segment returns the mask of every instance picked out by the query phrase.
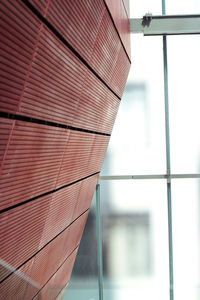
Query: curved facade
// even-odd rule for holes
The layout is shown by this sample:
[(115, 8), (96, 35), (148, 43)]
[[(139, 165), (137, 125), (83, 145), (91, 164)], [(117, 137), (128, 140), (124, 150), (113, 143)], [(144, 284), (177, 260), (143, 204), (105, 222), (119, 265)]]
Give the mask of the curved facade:
[(0, 267), (0, 299), (55, 299), (59, 293), (69, 280), (94, 191), (128, 74), (130, 66), (130, 51), (128, 9), (128, 2), (121, 0), (114, 1), (92, 0), (81, 1), (55, 0), (4, 0), (0, 2), (1, 58), (0, 141)]

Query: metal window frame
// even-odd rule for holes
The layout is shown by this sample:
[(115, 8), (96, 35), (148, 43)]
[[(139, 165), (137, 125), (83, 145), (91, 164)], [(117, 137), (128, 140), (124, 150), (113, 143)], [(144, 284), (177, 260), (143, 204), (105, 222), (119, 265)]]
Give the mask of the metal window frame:
[(97, 183), (96, 188), (96, 225), (97, 243), (97, 257), (98, 275), (98, 284), (99, 296), (99, 300), (103, 300), (103, 266), (102, 247), (102, 243), (101, 224), (101, 220), (100, 201), (100, 185), (101, 184)]
[(133, 180), (158, 179), (168, 179), (166, 180), (173, 179), (191, 179), (200, 178), (200, 174), (157, 174), (153, 175), (149, 174), (151, 175), (108, 175), (100, 176), (99, 179), (102, 180)]

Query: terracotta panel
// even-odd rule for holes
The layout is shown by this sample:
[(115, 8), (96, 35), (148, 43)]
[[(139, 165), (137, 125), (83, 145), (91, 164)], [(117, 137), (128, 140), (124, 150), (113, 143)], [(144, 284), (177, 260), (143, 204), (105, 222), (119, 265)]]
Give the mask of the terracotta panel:
[(87, 209), (90, 208), (91, 203), (93, 195), (94, 195), (95, 188), (98, 180), (99, 174), (98, 174), (84, 180), (80, 182), (80, 189), (79, 193), (77, 197), (76, 205), (74, 208), (73, 215), (72, 219), (74, 220), (75, 219), (80, 215)]
[(21, 106), (21, 113), (28, 116), (55, 122), (61, 124), (72, 125), (73, 118), (77, 107), (77, 103), (80, 98), (83, 83), (87, 69), (85, 65), (65, 46), (45, 27), (42, 32), (38, 46), (37, 54), (34, 59), (31, 71), (24, 94)]
[(1, 198), (0, 207), (1, 209), (37, 196), (54, 189), (59, 168), (62, 157), (64, 151), (68, 133), (65, 129), (30, 123), (20, 121), (16, 121), (15, 125), (9, 145), (6, 157), (4, 162), (0, 179)]
[[(88, 213), (81, 216), (57, 237), (40, 251), (34, 258), (34, 262), (32, 266), (31, 276), (32, 280), (38, 283), (41, 287), (46, 284), (48, 280), (57, 270), (65, 261), (75, 248), (79, 245), (83, 230), (87, 217)], [(45, 258), (48, 257), (48, 260)]]
[(51, 239), (66, 228), (69, 224), (90, 207), (94, 190), (98, 175), (96, 175), (60, 190), (54, 193), (50, 204), (48, 214), (46, 217), (45, 225), (40, 243), (40, 247), (44, 245)]
[(96, 38), (101, 20), (105, 8), (102, 0), (84, 0), (86, 1), (78, 0), (73, 1), (69, 0), (51, 0), (49, 8), (47, 15), (47, 19), (55, 28), (66, 40), (88, 63), (91, 57), (93, 48)]
[[(4, 261), (5, 263), (10, 265), (14, 269), (18, 267), (38, 251), (43, 245), (41, 245), (41, 240), (49, 208), (52, 195), (48, 195), (40, 198), (29, 203), (24, 204), (23, 207), (20, 206), (8, 211), (1, 214), (0, 217), (0, 259)], [(0, 281), (6, 277), (12, 271), (6, 268), (0, 267)]]
[(129, 1), (117, 0), (106, 0), (106, 3), (109, 10), (112, 16), (114, 22), (125, 48), (129, 58), (131, 58), (130, 41), (130, 31), (129, 18), (129, 14), (128, 15), (127, 11), (129, 12)]
[(51, 300), (55, 299), (65, 286), (70, 279), (70, 277), (74, 263), (76, 256), (77, 252), (77, 248), (70, 256), (67, 260), (51, 278), (47, 284), (44, 287), (35, 299), (39, 300), (46, 299)]
[[(58, 270), (65, 262), (65, 260), (67, 264), (68, 257), (73, 250), (79, 245), (87, 217), (88, 213), (86, 213), (80, 217), (67, 229), (62, 233), (35, 255), (32, 259), (28, 260), (25, 264), (1, 283), (1, 290), (0, 299), (13, 299), (17, 295), (18, 299), (31, 299), (47, 282)], [(70, 273), (67, 274), (70, 276)], [(46, 259), (48, 256), (48, 260)], [(71, 267), (70, 270), (71, 273)]]
[[(0, 22), (1, 40), (1, 89), (0, 112), (15, 114), (6, 116), (11, 119), (0, 118), (0, 149), (1, 169), (0, 186), (1, 194), (0, 207), (1, 211), (0, 218), (0, 280), (4, 280), (0, 287), (0, 299), (32, 299), (36, 294), (38, 299), (55, 298), (69, 280), (77, 249), (70, 255), (73, 250), (79, 245), (87, 217), (88, 209), (90, 205), (109, 140), (109, 135), (101, 135), (94, 132), (110, 134), (112, 129), (123, 91), (130, 66), (129, 60), (122, 44), (129, 54), (129, 33), (127, 13), (127, 0), (107, 1), (113, 20), (112, 21), (103, 0), (74, 0), (30, 0), (31, 4), (48, 20), (58, 33), (50, 30), (22, 1), (0, 1), (1, 18)], [(66, 128), (49, 126), (51, 121), (69, 126), (74, 126), (74, 130)], [(91, 71), (88, 65), (92, 67), (98, 76)], [(59, 38), (59, 34), (63, 37), (65, 42)], [(33, 118), (37, 118), (38, 125)], [(94, 131), (90, 134), (87, 130)]]
[(34, 7), (41, 15), (46, 16), (46, 11), (47, 11), (50, 0), (29, 0), (29, 1)]
[(12, 120), (1, 118), (0, 119), (0, 166), (3, 162), (3, 160), (5, 153), (7, 145), (11, 131), (12, 127), (14, 121)]
[[(109, 140), (109, 136), (97, 135), (84, 132), (79, 132), (70, 130), (70, 133), (65, 152), (63, 158), (57, 183), (57, 188), (73, 182), (82, 178), (90, 175), (100, 171), (101, 166), (104, 157), (101, 155), (105, 153)], [(97, 139), (101, 142), (99, 148), (97, 148), (95, 143), (95, 139)]]
[[(32, 280), (30, 276), (33, 261), (30, 262), (26, 264), (17, 271), (10, 276), (4, 281), (0, 284), (0, 300), (26, 299), (32, 299), (33, 296), (39, 291), (40, 287), (37, 283)], [(29, 297), (26, 297), (27, 293), (27, 289), (29, 292)]]
[(18, 110), (18, 106), (28, 72), (34, 52), (35, 52), (36, 42), (41, 24), (37, 17), (32, 14), (21, 1), (17, 0), (15, 1), (0, 1), (0, 12), (1, 10), (0, 27), (1, 39), (0, 44), (1, 66), (0, 64), (1, 72), (1, 81), (0, 88), (1, 92), (0, 105), (0, 110), (8, 112), (15, 112)]
[(111, 79), (117, 59), (118, 53), (119, 52), (121, 43), (107, 11), (108, 10), (105, 10), (99, 30), (93, 52), (90, 64), (91, 64), (92, 67), (108, 85), (112, 88), (113, 88), (113, 84), (110, 84)]
[(77, 127), (91, 130), (110, 134), (112, 130), (113, 125), (120, 102), (120, 101), (102, 82), (89, 71), (85, 79), (84, 84), (82, 88), (80, 99), (77, 106), (76, 112), (74, 116), (73, 126)]
[[(96, 175), (51, 194), (40, 198), (13, 209), (5, 212), (0, 215), (0, 259), (7, 263), (13, 268), (17, 268), (51, 240), (66, 228), (69, 224), (90, 207), (91, 202), (96, 184), (98, 175)], [(6, 277), (9, 273), (8, 269), (0, 267), (0, 281)]]
[(115, 92), (121, 97), (122, 97), (124, 89), (127, 79), (130, 67), (130, 63), (127, 58), (126, 54), (122, 46), (121, 47), (117, 60), (117, 64), (116, 62), (115, 68), (112, 79), (111, 81), (113, 86), (115, 86)]

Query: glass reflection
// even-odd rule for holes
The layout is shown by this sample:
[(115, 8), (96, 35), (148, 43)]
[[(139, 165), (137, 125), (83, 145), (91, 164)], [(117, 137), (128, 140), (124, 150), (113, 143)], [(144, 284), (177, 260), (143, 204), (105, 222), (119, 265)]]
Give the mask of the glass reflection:
[(182, 36), (168, 37), (168, 55), (169, 89), (169, 102), (170, 124), (171, 154), (171, 165), (172, 173), (200, 173), (200, 121), (199, 114), (200, 110), (199, 91), (200, 65), (200, 58), (199, 54), (200, 50), (200, 37), (195, 35), (196, 36)]
[(167, 14), (199, 14), (200, 12), (200, 2), (197, 0), (192, 0), (188, 1), (186, 0), (178, 1), (170, 0), (166, 0), (166, 6)]
[(104, 282), (104, 298), (111, 300), (134, 299), (146, 300), (147, 298), (156, 300), (165, 299), (167, 300), (169, 296), (168, 287), (168, 248), (167, 215), (166, 182), (162, 180), (145, 180), (143, 181), (101, 181), (101, 203), (102, 219), (103, 241), (103, 260)]
[(161, 9), (162, 1), (160, 0), (139, 0), (141, 1), (135, 0), (129, 0), (130, 6), (130, 17), (133, 18), (140, 18), (146, 14), (147, 12), (151, 12), (154, 15), (160, 15), (161, 13)]
[(172, 180), (172, 191), (173, 199), (172, 197), (173, 235), (174, 257), (174, 295), (175, 299), (188, 300), (188, 299), (195, 300), (200, 300), (200, 224), (200, 179), (178, 179), (176, 180)]

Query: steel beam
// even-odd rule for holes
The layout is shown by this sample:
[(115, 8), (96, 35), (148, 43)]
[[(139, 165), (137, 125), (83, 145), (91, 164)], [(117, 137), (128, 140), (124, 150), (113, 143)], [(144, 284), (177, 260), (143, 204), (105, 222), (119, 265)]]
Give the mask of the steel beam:
[(150, 14), (146, 14), (143, 18), (137, 19), (130, 19), (130, 29), (131, 33), (142, 33), (146, 36), (151, 35), (149, 36), (156, 35), (179, 35), (196, 34), (200, 34), (200, 15), (166, 15), (154, 16)]
[(195, 179), (200, 178), (200, 174), (168, 174), (170, 175), (164, 174), (159, 174), (155, 175), (116, 175), (100, 176), (99, 180), (128, 180), (132, 179), (133, 180), (150, 179)]

